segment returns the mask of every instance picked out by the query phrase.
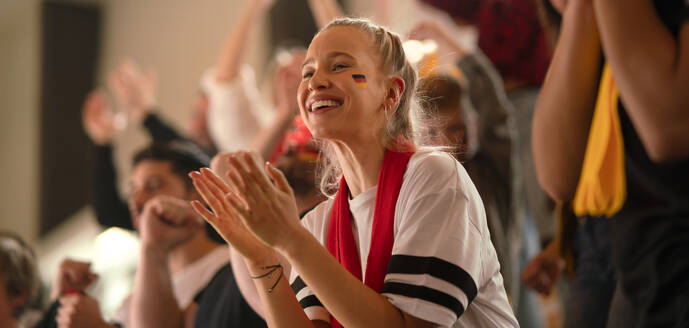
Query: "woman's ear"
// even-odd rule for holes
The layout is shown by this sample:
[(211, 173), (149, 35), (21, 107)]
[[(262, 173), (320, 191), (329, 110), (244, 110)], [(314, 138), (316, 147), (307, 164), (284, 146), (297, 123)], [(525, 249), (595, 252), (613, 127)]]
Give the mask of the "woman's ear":
[(404, 80), (398, 76), (394, 76), (389, 79), (389, 83), (388, 92), (385, 100), (386, 108), (395, 108), (399, 103), (404, 92), (406, 86)]

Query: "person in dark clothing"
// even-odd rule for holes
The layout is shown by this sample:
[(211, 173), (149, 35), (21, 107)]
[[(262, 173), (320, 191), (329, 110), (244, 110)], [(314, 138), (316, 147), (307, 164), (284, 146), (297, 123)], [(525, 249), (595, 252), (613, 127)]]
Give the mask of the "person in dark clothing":
[[(611, 327), (685, 327), (689, 325), (689, 261), (685, 255), (689, 250), (689, 170), (688, 95), (685, 91), (689, 75), (686, 65), (689, 60), (689, 5), (684, 0), (668, 1), (637, 0), (621, 2), (595, 0), (591, 1), (567, 1), (562, 21), (563, 31), (537, 107), (534, 123), (534, 156), (541, 185), (554, 198), (560, 201), (573, 200), (576, 214), (597, 214), (609, 217), (612, 257), (618, 280), (607, 325)], [(581, 181), (595, 176), (600, 179), (599, 188)], [(590, 202), (581, 202), (582, 197), (589, 198)], [(599, 163), (598, 170), (589, 163)], [(601, 127), (610, 128), (604, 133)]]
[[(117, 227), (125, 229), (132, 230), (131, 219), (127, 205), (122, 199), (117, 189), (117, 175), (113, 155), (113, 147), (111, 143), (104, 144), (96, 144), (95, 151), (95, 162), (93, 180), (93, 194), (92, 203), (98, 222), (102, 225), (108, 227)], [(173, 129), (159, 118), (157, 114), (151, 113), (146, 118), (143, 125), (154, 141), (160, 142), (186, 139), (181, 136)]]
[[(97, 90), (90, 93), (87, 97), (83, 107), (83, 123), (85, 131), (95, 145), (95, 155), (92, 188), (92, 205), (98, 222), (104, 227), (116, 227), (134, 231), (128, 206), (119, 193), (117, 185), (117, 172), (113, 155), (113, 139), (116, 131), (114, 116), (109, 107), (106, 96), (102, 91)], [(144, 111), (144, 116), (142, 124), (154, 142), (186, 141), (198, 145), (202, 143), (192, 141), (182, 135), (157, 115), (155, 110), (149, 109)], [(207, 231), (209, 236), (217, 242), (224, 243), (222, 239), (209, 225)], [(203, 149), (209, 157), (214, 155), (214, 149)], [(138, 115), (132, 115), (135, 119)]]
[(222, 268), (204, 290), (196, 296), (195, 301), (198, 305), (198, 309), (195, 316), (194, 323), (194, 327), (266, 327), (265, 322), (252, 309), (244, 299), (238, 286), (239, 284), (236, 280), (231, 265), (229, 264)]
[[(522, 279), (527, 287), (546, 295), (550, 294), (564, 269), (567, 275), (564, 303), (564, 327), (604, 327), (608, 320), (609, 312), (617, 282), (614, 265), (612, 261), (609, 221), (604, 217), (587, 215), (580, 217), (574, 215), (571, 203), (558, 204), (558, 228), (555, 238), (538, 254), (532, 259), (523, 271)], [(540, 7), (544, 26), (556, 45), (562, 23), (562, 15), (566, 2), (561, 0), (541, 0)], [(566, 26), (571, 30), (572, 24)]]
[[(92, 203), (98, 222), (105, 227), (117, 227), (132, 230), (131, 219), (126, 203), (120, 196), (117, 186), (117, 171), (115, 167), (113, 155), (113, 140), (116, 132), (114, 116), (108, 106), (108, 101), (103, 91), (93, 91), (86, 99), (83, 110), (83, 122), (84, 128), (90, 138), (95, 145), (95, 161), (92, 184), (93, 195)], [(119, 107), (126, 109), (132, 122), (141, 124), (154, 142), (167, 142), (175, 140), (191, 141), (207, 152), (208, 156), (214, 156), (215, 150), (210, 139), (200, 137), (193, 140), (184, 136), (160, 117), (155, 109), (155, 93), (152, 77), (142, 74), (132, 62), (125, 62), (110, 74), (109, 83)], [(194, 112), (204, 112), (206, 102), (201, 99), (194, 104)], [(189, 131), (192, 136), (202, 136), (203, 133)], [(191, 130), (196, 126), (204, 126), (204, 124), (190, 124)], [(204, 98), (203, 94), (199, 92), (199, 98)], [(195, 116), (194, 121), (200, 119)]]

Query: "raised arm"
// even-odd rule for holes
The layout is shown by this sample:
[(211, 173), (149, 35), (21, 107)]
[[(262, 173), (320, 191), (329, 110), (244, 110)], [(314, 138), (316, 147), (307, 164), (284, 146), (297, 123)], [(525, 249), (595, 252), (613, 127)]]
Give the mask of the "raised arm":
[(241, 11), (241, 14), (233, 26), (223, 46), (216, 63), (215, 80), (220, 83), (231, 81), (237, 78), (239, 74), (243, 56), (246, 52), (247, 45), (247, 41), (252, 34), (253, 29), (258, 25), (258, 20), (271, 6), (275, 0), (252, 0), (244, 2), (244, 6)]
[(252, 143), (251, 150), (255, 151), (261, 154), (264, 158), (269, 159), (281, 139), (292, 124), (296, 116), (299, 115), (299, 109), (296, 97), (298, 87), (301, 77), (301, 66), (303, 62), (304, 54), (303, 50), (292, 50), (289, 55), (289, 60), (280, 61), (273, 80), (274, 100), (275, 111), (276, 115), (272, 123), (261, 130)]
[(309, 6), (316, 22), (318, 29), (322, 29), (329, 23), (333, 20), (340, 17), (344, 17), (344, 13), (342, 9), (336, 1), (337, 0), (309, 0)]
[(204, 75), (201, 82), (203, 91), (208, 98), (208, 111), (207, 115), (209, 135), (220, 152), (246, 149), (251, 146), (262, 127), (260, 116), (262, 116), (262, 101), (251, 71), (244, 68), (242, 61), (251, 40), (252, 33), (258, 24), (260, 19), (272, 5), (275, 0), (258, 0), (254, 1), (245, 1), (240, 13), (232, 27), (222, 47), (213, 71), (207, 71)]
[(144, 127), (154, 141), (160, 141), (164, 142), (181, 139), (186, 139), (178, 131), (155, 114), (155, 108), (157, 107), (156, 86), (156, 80), (155, 75), (151, 72), (143, 73), (132, 60), (127, 60), (110, 73), (108, 81), (109, 86), (112, 91), (119, 106), (129, 113), (129, 117), (136, 123), (142, 123)]
[(622, 2), (611, 0), (594, 0), (596, 20), (599, 27), (602, 46), (629, 116), (651, 160), (658, 162), (671, 162), (686, 159), (689, 155), (689, 134), (686, 129), (689, 124), (689, 94), (686, 89), (689, 84), (689, 18), (686, 5), (684, 5), (684, 20), (680, 25), (677, 37), (663, 24), (657, 13), (651, 0), (631, 0)]
[(112, 144), (115, 133), (114, 116), (108, 106), (105, 94), (101, 91), (93, 91), (87, 96), (82, 109), (82, 123), (87, 134), (96, 146), (92, 187), (92, 202), (97, 220), (101, 225), (109, 227), (113, 226), (132, 230), (131, 219), (127, 204), (122, 200), (117, 189), (117, 181), (116, 170), (112, 153)]
[(566, 201), (573, 197), (579, 177), (595, 103), (601, 62), (600, 47), (591, 1), (569, 1), (564, 13), (561, 34), (547, 75), (539, 96), (534, 113), (532, 132), (533, 157), (538, 179), (544, 190), (555, 200)]

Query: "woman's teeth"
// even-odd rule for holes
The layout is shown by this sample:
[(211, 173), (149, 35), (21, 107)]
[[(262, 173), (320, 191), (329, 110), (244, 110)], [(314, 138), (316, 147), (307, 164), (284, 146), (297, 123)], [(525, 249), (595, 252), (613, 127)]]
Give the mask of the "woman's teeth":
[(311, 110), (312, 112), (320, 109), (339, 106), (341, 103), (337, 101), (331, 100), (318, 100), (320, 101), (315, 101), (311, 106)]

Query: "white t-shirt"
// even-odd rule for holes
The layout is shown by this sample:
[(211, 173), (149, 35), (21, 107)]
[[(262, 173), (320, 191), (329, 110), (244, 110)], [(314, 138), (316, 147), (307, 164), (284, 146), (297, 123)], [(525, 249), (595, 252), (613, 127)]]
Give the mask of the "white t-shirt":
[[(226, 246), (219, 246), (201, 258), (197, 260), (172, 276), (172, 285), (175, 298), (179, 306), (183, 309), (188, 307), (199, 292), (205, 288), (218, 271), (225, 265), (229, 263), (230, 257), (230, 249)], [(131, 295), (125, 299), (116, 312), (112, 320), (126, 326), (130, 317)]]
[(257, 86), (253, 69), (247, 65), (243, 65), (237, 78), (227, 83), (218, 83), (215, 78), (214, 69), (208, 69), (203, 75), (201, 82), (201, 87), (208, 97), (209, 105), (207, 116), (208, 127), (210, 136), (220, 152), (243, 150), (249, 149), (254, 138), (261, 129), (270, 119), (264, 106)]
[[(496, 253), (490, 240), (484, 209), (479, 195), (462, 165), (446, 153), (430, 151), (419, 151), (412, 156), (408, 165), (395, 209), (394, 234), (394, 243), (382, 292), (396, 307), (414, 316), (434, 323), (439, 327), (519, 327), (507, 299)], [(362, 193), (349, 201), (352, 218), (352, 227), (364, 274), (369, 250), (376, 193), (375, 187)], [(330, 315), (294, 269), (289, 280), (297, 298), (310, 319), (329, 322)], [(330, 199), (322, 203), (307, 214), (301, 222), (322, 244), (326, 244), (331, 211), (334, 200)]]

